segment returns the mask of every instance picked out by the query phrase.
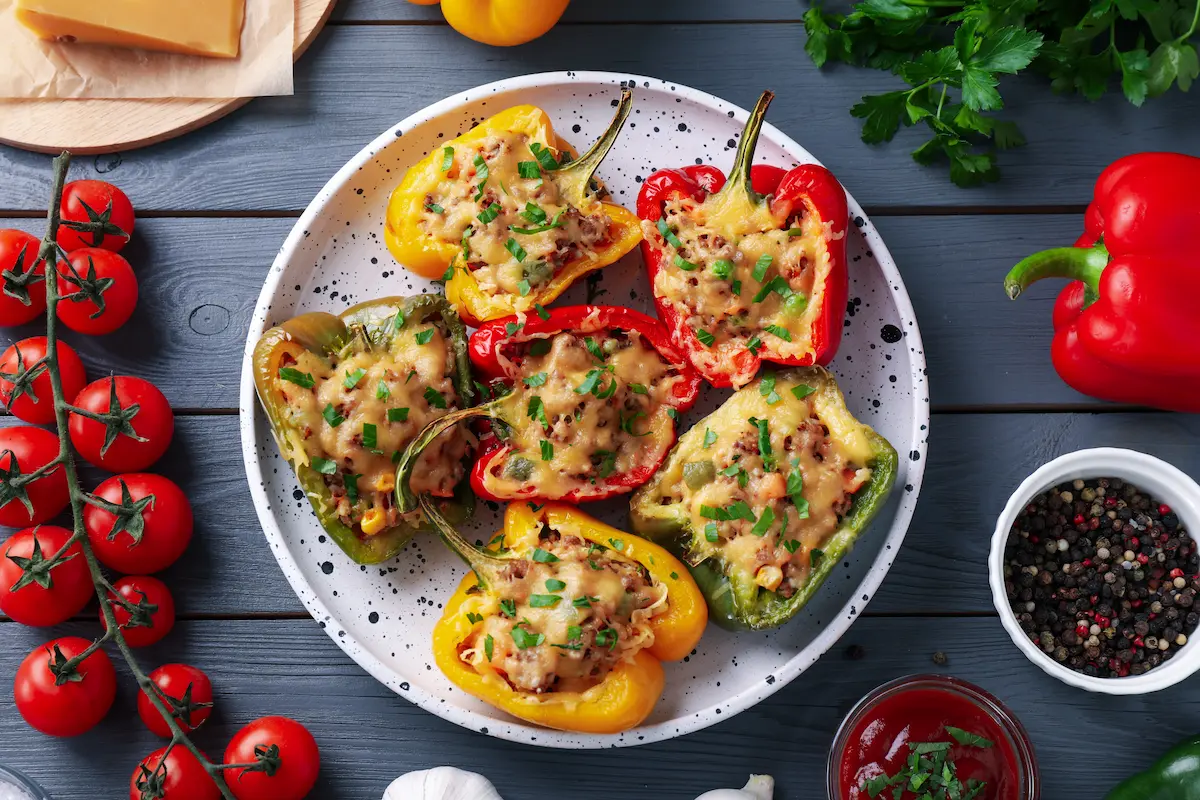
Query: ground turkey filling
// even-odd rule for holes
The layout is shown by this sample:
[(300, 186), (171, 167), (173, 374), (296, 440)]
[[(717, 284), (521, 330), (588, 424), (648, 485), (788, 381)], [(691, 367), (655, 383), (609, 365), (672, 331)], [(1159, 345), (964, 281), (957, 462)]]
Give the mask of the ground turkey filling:
[[(552, 177), (553, 173), (543, 169), (530, 147), (538, 143), (522, 132), (498, 132), (471, 146), (453, 146), (453, 161), (446, 172), (448, 179), (426, 197), (420, 227), (439, 240), (460, 245), (463, 253), (457, 265), (470, 269), (481, 290), (488, 295), (507, 294), (525, 298), (550, 280), (564, 265), (595, 253), (609, 244), (611, 219), (603, 213), (587, 213), (568, 204)], [(539, 147), (541, 155), (552, 160), (559, 152)]]
[[(712, 460), (689, 462), (683, 468), (684, 480), (677, 493), (663, 502), (687, 502), (702, 531), (701, 538), (709, 550), (719, 553), (730, 569), (752, 576), (757, 584), (786, 598), (798, 591), (824, 556), (821, 548), (840, 527), (842, 517), (850, 510), (854, 495), (871, 477), (871, 469), (848, 461), (830, 437), (829, 429), (813, 414), (792, 430), (772, 430), (768, 420), (749, 420), (738, 430), (720, 433), (704, 454)], [(770, 453), (765, 460), (762, 447), (764, 425), (770, 442)]]
[(523, 422), (512, 429), (507, 443), (511, 451), (491, 469), (485, 480), (490, 489), (499, 496), (519, 497), (535, 490), (542, 497), (563, 498), (573, 491), (586, 491), (614, 473), (626, 473), (662, 460), (670, 446), (672, 423), (667, 417), (677, 385), (684, 380), (678, 367), (670, 364), (636, 331), (613, 330), (587, 334), (566, 332), (509, 345), (504, 352), (517, 387), (508, 401), (507, 418)]
[[(298, 431), (310, 467), (321, 474), (332, 498), (337, 519), (349, 526), (361, 525), (363, 533), (371, 535), (398, 524), (402, 517), (395, 508), (393, 495), (395, 462), (416, 434), (430, 422), (459, 407), (459, 398), (452, 378), (454, 359), (450, 341), (439, 327), (428, 323), (411, 323), (383, 345), (376, 341), (369, 350), (362, 345), (364, 337), (355, 337), (345, 350), (331, 356), (318, 355), (305, 350), (279, 364), (312, 376), (315, 386), (308, 388), (280, 378), (276, 384), (285, 399), (288, 427)], [(463, 460), (472, 441), (469, 432), (457, 428), (442, 436), (421, 454), (412, 477), (413, 491), (449, 497), (463, 476)]]
[(493, 669), (517, 691), (538, 694), (553, 692), (582, 692), (600, 683), (615, 665), (654, 643), (654, 633), (647, 622), (668, 610), (667, 587), (655, 583), (645, 568), (607, 547), (555, 531), (541, 531), (536, 559), (514, 559), (503, 569), (501, 578), (486, 590), (499, 600), (498, 610), (479, 621), (459, 647), (460, 657), (480, 670)]

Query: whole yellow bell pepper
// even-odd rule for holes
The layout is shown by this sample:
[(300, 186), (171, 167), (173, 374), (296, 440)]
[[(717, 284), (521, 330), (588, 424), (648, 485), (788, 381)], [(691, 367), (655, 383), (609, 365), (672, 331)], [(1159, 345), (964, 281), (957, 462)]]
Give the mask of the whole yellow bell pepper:
[[(648, 541), (613, 528), (565, 504), (548, 503), (534, 512), (528, 503), (512, 503), (507, 508), (503, 532), (492, 541), (500, 543), (501, 556), (472, 547), (449, 525), (437, 525), (444, 539), (475, 571), (465, 578), (447, 605), (432, 634), (435, 662), (451, 682), (468, 693), (523, 720), (559, 730), (604, 734), (617, 733), (635, 727), (651, 713), (665, 687), (661, 662), (679, 660), (691, 653), (703, 634), (708, 618), (705, 600), (683, 564), (664, 549)], [(497, 594), (499, 570), (516, 558), (545, 562), (546, 553), (538, 548), (543, 528), (584, 539), (613, 558), (635, 562), (645, 568), (654, 584), (667, 587), (667, 610), (649, 619), (653, 643), (616, 664), (599, 683), (583, 691), (548, 691), (538, 694), (518, 690), (498, 671), (491, 669), (491, 659), (472, 664), (462, 658), (463, 647), (487, 618), (503, 613), (502, 598)], [(434, 515), (438, 512), (425, 496), (421, 505)], [(590, 647), (602, 646), (597, 639)]]
[[(434, 279), (447, 279), (446, 295), (468, 325), (534, 310), (535, 304), (548, 305), (580, 277), (614, 263), (635, 248), (642, 239), (640, 220), (626, 208), (600, 199), (594, 191), (593, 173), (614, 144), (632, 105), (631, 93), (624, 90), (612, 123), (601, 137), (581, 158), (554, 130), (548, 114), (527, 104), (502, 111), (441, 147), (409, 169), (389, 199), (385, 224), (385, 240), (396, 261), (417, 274)], [(533, 199), (540, 183), (552, 183), (565, 211), (575, 208), (580, 215), (607, 218), (609, 228), (599, 248), (578, 248), (580, 253), (539, 279), (532, 278), (508, 289), (498, 285), (483, 289), (469, 265), (485, 258), (478, 245), (472, 247), (472, 236), (485, 234), (494, 226), (508, 224), (502, 235), (512, 245), (500, 255), (533, 267), (520, 246), (557, 228), (563, 213), (548, 215)], [(510, 157), (494, 156), (490, 162), (482, 151), (489, 138), (524, 136), (527, 149)], [(470, 215), (448, 205), (444, 208), (436, 202), (467, 180), (476, 199), (456, 197), (455, 202), (470, 203)], [(512, 174), (505, 181), (504, 165), (537, 170), (534, 177)], [(439, 231), (434, 226), (451, 217), (457, 220)], [(489, 205), (490, 197), (512, 207), (503, 212), (497, 202)]]
[[(547, 33), (559, 21), (570, 0), (441, 0), (443, 14), (449, 24), (460, 33), (475, 41), (495, 46), (512, 46), (526, 43)], [(439, 0), (409, 0), (415, 4), (424, 5), (435, 5)]]

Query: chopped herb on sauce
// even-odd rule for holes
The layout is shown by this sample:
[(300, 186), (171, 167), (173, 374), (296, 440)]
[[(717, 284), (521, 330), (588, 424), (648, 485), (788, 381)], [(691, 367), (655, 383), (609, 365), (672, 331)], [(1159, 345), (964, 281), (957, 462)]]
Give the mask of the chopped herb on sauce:
[(762, 347), (762, 340), (757, 336), (753, 336), (747, 343), (747, 348), (751, 353), (753, 355), (757, 355), (758, 350)]
[(535, 396), (530, 398), (527, 409), (527, 416), (531, 418), (540, 421), (543, 427), (548, 429), (550, 425), (546, 416), (544, 404), (540, 396)]
[(494, 653), (494, 640), (492, 634), (486, 634), (484, 642), (484, 649), (486, 658), (490, 662), (492, 661)]
[(518, 292), (520, 296), (525, 297), (530, 293), (531, 289), (530, 283), (527, 279), (523, 279), (518, 282)]
[(489, 224), (499, 216), (503, 208), (498, 203), (492, 203), (477, 215), (477, 219), (485, 225)]
[(715, 336), (711, 333), (703, 329), (698, 328), (694, 331), (698, 340), (707, 347), (711, 347), (715, 341)]
[(752, 276), (754, 280), (761, 283), (764, 279), (767, 271), (770, 267), (773, 261), (773, 257), (769, 254), (764, 254), (757, 259), (752, 272)]
[(378, 383), (376, 389), (375, 396), (377, 400), (386, 400), (390, 398), (390, 390), (385, 382), (381, 380)]
[(318, 457), (313, 457), (310, 462), (311, 468), (320, 474), (327, 475), (333, 475), (336, 471), (336, 465), (334, 461)]
[(549, 441), (543, 439), (540, 443), (541, 459), (544, 461), (551, 461), (554, 456), (554, 445)]
[(402, 408), (389, 408), (387, 411), (387, 418), (389, 422), (403, 422), (407, 421), (410, 409), (406, 407)]
[(715, 522), (710, 522), (705, 525), (704, 531), (706, 540), (709, 542), (717, 542), (719, 539), (717, 526)]
[(707, 449), (718, 440), (718, 434), (710, 429), (706, 427), (703, 442), (703, 448)]
[(364, 423), (362, 427), (362, 442), (364, 447), (370, 450), (377, 449), (377, 425), (370, 423)]
[(798, 513), (799, 519), (807, 519), (809, 516), (809, 505), (807, 500), (803, 496), (803, 477), (799, 469), (794, 469), (787, 477), (786, 489)]
[(640, 383), (629, 383), (629, 388), (633, 393), (641, 395), (648, 395), (648, 388)]
[(278, 374), (281, 379), (292, 383), (304, 388), (313, 388), (315, 385), (315, 379), (310, 373), (306, 373), (291, 367), (284, 367), (280, 369)]
[(549, 171), (556, 170), (559, 166), (554, 156), (548, 148), (535, 141), (530, 143), (529, 147), (532, 154), (536, 158), (542, 169)]
[(538, 163), (530, 161), (522, 161), (518, 163), (518, 173), (521, 178), (528, 179), (536, 179), (541, 177), (541, 171)]
[(561, 596), (552, 594), (531, 594), (529, 600), (529, 605), (533, 608), (551, 608), (556, 606), (562, 600)]
[(619, 638), (618, 631), (612, 628), (605, 628), (596, 632), (595, 639), (595, 643), (597, 647), (607, 647), (611, 650), (615, 648)]
[(792, 388), (791, 392), (798, 400), (802, 400), (815, 392), (815, 388), (806, 384), (801, 384)]
[(427, 211), (437, 214), (443, 214), (445, 210), (441, 205), (434, 203), (428, 203), (424, 206)]
[(547, 372), (539, 372), (521, 379), (525, 386), (536, 387), (544, 385), (547, 380)]
[(430, 387), (426, 387), (423, 394), (425, 400), (433, 407), (444, 409), (448, 407), (447, 402), (444, 396), (441, 392)]
[(351, 504), (357, 503), (359, 496), (359, 492), (357, 483), (361, 475), (355, 474), (346, 474), (343, 478), (347, 498)]
[(764, 374), (760, 382), (760, 395), (766, 398), (768, 405), (773, 405), (781, 401), (781, 397), (776, 390), (776, 382), (777, 378), (774, 372), (769, 372)]
[(518, 649), (522, 650), (541, 645), (545, 640), (545, 635), (540, 633), (534, 634), (529, 633), (525, 628), (518, 625), (512, 629), (511, 634), (513, 640)]
[(443, 148), (443, 160), (441, 166), (441, 172), (448, 172), (453, 165), (455, 153), (454, 148), (449, 146)]
[(785, 328), (778, 325), (772, 324), (764, 326), (764, 331), (773, 335), (785, 341), (790, 342), (792, 341), (791, 333)]
[(759, 518), (752, 528), (751, 533), (756, 536), (762, 537), (768, 532), (775, 519), (774, 513), (770, 505), (763, 508)]
[(561, 591), (562, 589), (566, 588), (566, 583), (557, 579), (548, 579), (545, 583), (545, 587), (548, 591), (553, 592)]
[(331, 403), (326, 405), (322, 412), (322, 416), (330, 426), (335, 428), (344, 422), (344, 417), (338, 413), (338, 412)]
[(348, 390), (353, 390), (366, 374), (366, 370), (362, 368), (358, 368), (346, 374), (343, 381), (344, 387)]
[(782, 542), (782, 544), (789, 554), (793, 554), (800, 548), (800, 541), (793, 539), (788, 539)]
[(733, 272), (734, 268), (734, 264), (730, 261), (726, 259), (720, 259), (715, 261), (710, 265), (713, 273), (718, 279), (725, 280), (729, 279)]
[(521, 245), (514, 239), (510, 237), (504, 245), (506, 250), (519, 262), (523, 262), (527, 255), (527, 253)]
[(516, 618), (516, 605), (514, 600), (510, 598), (502, 599), (499, 603), (501, 614), (509, 618)]
[(591, 355), (599, 361), (603, 362), (605, 359), (605, 355), (599, 346), (593, 338), (589, 336), (584, 338), (585, 347)]
[(415, 339), (418, 345), (423, 345), (427, 344), (431, 341), (434, 334), (434, 328), (429, 328), (415, 333)]
[(689, 261), (688, 261), (678, 254), (675, 254), (673, 261), (674, 265), (684, 271), (694, 271), (698, 269), (698, 265)]
[(669, 244), (677, 249), (683, 249), (683, 243), (671, 229), (664, 219), (657, 220), (657, 229), (663, 237)]
[(524, 326), (523, 323), (508, 322), (505, 327), (506, 335), (511, 337), (521, 330)]
[(531, 557), (533, 561), (540, 563), (553, 563), (559, 561), (559, 558), (554, 554), (539, 547), (534, 549)]
[(539, 303), (535, 303), (534, 307), (536, 312), (540, 318), (544, 321), (550, 320), (550, 315), (543, 305)]

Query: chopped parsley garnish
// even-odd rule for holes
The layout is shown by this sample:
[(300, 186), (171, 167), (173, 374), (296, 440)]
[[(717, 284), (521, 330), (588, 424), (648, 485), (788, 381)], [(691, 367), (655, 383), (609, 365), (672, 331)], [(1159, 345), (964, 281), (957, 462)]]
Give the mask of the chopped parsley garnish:
[(750, 422), (758, 428), (758, 445), (760, 453), (764, 463), (764, 469), (771, 471), (775, 471), (775, 460), (772, 454), (768, 420), (762, 419), (751, 418)]
[(636, 394), (643, 395), (648, 395), (648, 388), (640, 383), (632, 383), (628, 385), (630, 390), (631, 391)]
[(433, 407), (444, 409), (448, 407), (447, 402), (444, 396), (441, 392), (430, 387), (426, 387), (423, 394), (425, 400)]
[(291, 367), (284, 367), (280, 369), (278, 374), (281, 379), (305, 388), (313, 388), (315, 385), (315, 379), (310, 373), (306, 373)]
[(541, 645), (545, 640), (545, 635), (540, 633), (533, 634), (529, 632), (523, 627), (519, 625), (512, 629), (511, 634), (514, 643), (518, 649), (522, 650)]
[(494, 653), (494, 640), (492, 634), (486, 634), (484, 641), (484, 649), (486, 658), (490, 662), (492, 661)]
[(546, 147), (535, 141), (529, 144), (530, 151), (543, 169), (549, 171), (556, 170), (559, 166), (552, 152)]
[(715, 261), (711, 265), (711, 270), (716, 277), (723, 280), (729, 279), (733, 272), (734, 268), (734, 264), (730, 261), (726, 259), (720, 259)]
[(724, 508), (716, 508), (705, 505), (700, 505), (700, 514), (703, 518), (721, 521), (744, 520), (756, 523), (756, 517), (747, 503), (739, 500)]
[(541, 459), (544, 461), (551, 461), (554, 456), (554, 446), (549, 440), (542, 440), (540, 443)]
[(506, 335), (511, 337), (521, 330), (524, 326), (523, 323), (508, 322), (505, 326)]
[(355, 474), (346, 474), (343, 478), (347, 498), (351, 504), (357, 503), (359, 496), (359, 492), (357, 483), (361, 475)]
[(584, 338), (585, 347), (592, 356), (601, 362), (605, 360), (605, 355), (595, 340), (590, 336)]
[(366, 375), (366, 370), (362, 368), (358, 368), (346, 374), (343, 381), (344, 387), (349, 390), (354, 389), (361, 380)]
[(609, 538), (608, 541), (612, 548), (618, 551), (624, 551), (625, 547), (625, 542), (619, 539), (613, 538)]
[(423, 345), (427, 344), (431, 341), (434, 334), (434, 328), (430, 328), (420, 331), (415, 334), (415, 339), (418, 345)]
[(492, 203), (478, 214), (477, 218), (482, 224), (486, 225), (496, 219), (502, 211), (502, 207), (496, 203)]
[(717, 542), (719, 539), (717, 526), (715, 522), (710, 522), (705, 525), (704, 533), (706, 540), (709, 542)]
[(554, 607), (562, 600), (561, 596), (552, 594), (531, 594), (529, 600), (530, 607), (535, 608), (549, 608)]
[(776, 390), (776, 382), (777, 378), (774, 372), (769, 372), (764, 374), (760, 382), (760, 395), (766, 398), (768, 405), (773, 405), (781, 401), (781, 397)]
[(551, 344), (549, 340), (544, 338), (539, 338), (530, 342), (529, 349), (530, 356), (542, 356), (548, 354), (551, 349)]
[(576, 597), (572, 602), (572, 605), (576, 608), (589, 608), (593, 602), (597, 602), (599, 598), (595, 597), (590, 597), (585, 595), (585, 596)]
[(791, 333), (785, 328), (778, 325), (772, 324), (764, 326), (764, 331), (788, 342), (792, 341)]
[(534, 203), (527, 201), (524, 209), (520, 215), (527, 220), (536, 225), (544, 222), (547, 218), (546, 212)]
[(541, 171), (538, 163), (530, 161), (522, 161), (518, 163), (518, 173), (521, 178), (528, 179), (538, 179), (541, 175)]
[(539, 303), (535, 303), (534, 307), (537, 314), (543, 321), (548, 321), (550, 318), (550, 313), (545, 309), (543, 305)]
[(548, 579), (545, 583), (545, 587), (548, 591), (555, 592), (560, 591), (566, 587), (566, 583), (557, 579)]
[(553, 563), (559, 561), (559, 558), (554, 554), (539, 547), (534, 549), (531, 557), (533, 561), (540, 563)]
[(812, 394), (817, 390), (813, 387), (806, 384), (801, 384), (792, 388), (791, 393), (799, 400), (803, 399)]
[(449, 282), (453, 278), (454, 272), (454, 268), (453, 264), (448, 267), (439, 280), (442, 284)]
[(707, 347), (711, 347), (715, 343), (715, 338), (713, 334), (701, 328), (698, 328), (694, 330), (697, 339)]
[(616, 459), (617, 453), (608, 450), (598, 449), (592, 453), (592, 459), (594, 463), (596, 462), (598, 478), (605, 479), (615, 471)]
[(375, 393), (376, 400), (386, 400), (390, 398), (390, 390), (386, 383), (382, 380), (378, 382)]
[(610, 628), (605, 628), (596, 632), (594, 641), (597, 647), (607, 647), (611, 650), (615, 648), (619, 637), (617, 630)]
[(338, 413), (338, 412), (331, 403), (326, 405), (322, 412), (322, 416), (330, 426), (335, 428), (344, 422), (344, 417)]
[(474, 158), (473, 163), (476, 168), (476, 177), (481, 183), (481, 185), (486, 182), (489, 176), (489, 169), (485, 160), (481, 154), (477, 154)]
[(387, 411), (387, 418), (389, 422), (405, 422), (408, 418), (410, 409), (406, 407), (402, 408), (389, 408)]
[(764, 507), (759, 518), (752, 528), (751, 533), (760, 537), (765, 536), (776, 519), (774, 513), (770, 506)]
[(965, 746), (983, 748), (990, 748), (994, 746), (994, 743), (986, 738), (962, 729), (950, 726), (945, 726), (946, 732), (960, 744)]
[(521, 379), (525, 386), (536, 387), (544, 385), (547, 380), (547, 372), (539, 372)]
[(541, 422), (544, 429), (550, 427), (545, 411), (544, 404), (540, 396), (535, 395), (529, 399), (527, 410), (527, 416), (532, 419), (535, 419)]
[(799, 519), (807, 519), (809, 516), (809, 505), (807, 500), (803, 496), (803, 477), (799, 469), (794, 469), (787, 477), (786, 489), (798, 513)]
[(466, 616), (471, 624), (477, 624), (485, 619), (480, 615), (472, 612), (467, 612)]
[(689, 261), (688, 261), (678, 254), (675, 254), (673, 261), (674, 265), (684, 271), (694, 271), (698, 269), (698, 265)]
[(761, 283), (764, 279), (767, 271), (770, 267), (773, 261), (773, 257), (768, 254), (764, 254), (757, 259), (751, 275), (754, 280)]
[(638, 419), (645, 417), (644, 412), (635, 412), (627, 417), (621, 412), (619, 412), (619, 426), (621, 430), (630, 435), (639, 438), (643, 436), (649, 435), (649, 431), (640, 434), (634, 431), (634, 426)]
[[(516, 233), (524, 235), (532, 235), (554, 229), (560, 227), (565, 224), (562, 219), (565, 209), (559, 211), (550, 222), (530, 228), (521, 228), (510, 225), (510, 230)], [(542, 213), (544, 219), (545, 214), (539, 209), (537, 210)]]
[(587, 394), (595, 392), (603, 374), (603, 371), (598, 369), (590, 369), (584, 379), (573, 391), (577, 394)]
[(678, 421), (680, 415), (678, 409), (673, 407), (669, 407), (666, 412), (669, 418), (674, 421)]
[(510, 598), (502, 599), (499, 603), (501, 614), (509, 618), (516, 618), (516, 605), (514, 600)]
[(362, 429), (362, 442), (364, 447), (370, 450), (377, 449), (377, 425), (369, 423), (364, 423)]
[(677, 249), (682, 249), (683, 244), (676, 234), (669, 227), (665, 219), (660, 218), (657, 222), (657, 228), (665, 240), (671, 245)]
[(423, 207), (427, 210), (432, 212), (436, 214), (444, 214), (444, 209), (441, 205), (434, 203), (428, 203)]
[(731, 293), (736, 296), (740, 297), (742, 290), (742, 283), (740, 279), (731, 281)]
[(505, 248), (518, 262), (522, 262), (527, 256), (527, 254), (523, 247), (514, 239), (510, 237), (505, 244)]
[(336, 465), (334, 461), (318, 457), (313, 457), (310, 462), (311, 468), (319, 474), (328, 475), (333, 475), (336, 471)]
[(782, 545), (789, 554), (793, 554), (800, 548), (800, 541), (793, 539), (789, 539), (782, 542)]
[(773, 292), (777, 293), (785, 300), (792, 295), (792, 291), (786, 279), (779, 275), (775, 275), (761, 287), (752, 299), (752, 302), (757, 303), (763, 301), (767, 296)]
[(441, 172), (448, 172), (451, 168), (453, 164), (455, 153), (454, 148), (450, 146), (443, 147), (443, 158), (441, 166)]
[(747, 348), (751, 353), (753, 355), (757, 355), (758, 350), (762, 347), (762, 340), (757, 336), (753, 336), (747, 343)]
[(707, 449), (718, 440), (718, 434), (710, 429), (706, 427), (703, 442), (703, 448)]
[(528, 295), (532, 289), (530, 283), (527, 279), (523, 279), (518, 282), (518, 294), (523, 297)]
[(473, 233), (473, 228), (467, 226), (462, 234), (461, 243), (462, 254), (464, 261), (470, 259), (469, 239)]

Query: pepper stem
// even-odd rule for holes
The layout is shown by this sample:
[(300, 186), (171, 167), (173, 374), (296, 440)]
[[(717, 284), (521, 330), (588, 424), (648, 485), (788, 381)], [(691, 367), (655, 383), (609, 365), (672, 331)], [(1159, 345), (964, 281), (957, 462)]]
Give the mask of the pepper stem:
[(628, 89), (623, 89), (613, 120), (599, 139), (579, 159), (552, 173), (553, 178), (572, 205), (578, 208), (583, 206), (586, 201), (589, 185), (598, 167), (614, 145), (632, 108), (632, 92)]
[(445, 432), (462, 422), (478, 418), (497, 419), (499, 411), (499, 400), (494, 400), (486, 404), (454, 411), (429, 423), (410, 443), (402, 455), (397, 465), (394, 488), (397, 510), (401, 513), (409, 513), (417, 509), (419, 502), (410, 485), (411, 476), (422, 453)]
[(1034, 282), (1046, 278), (1064, 278), (1083, 281), (1085, 288), (1085, 307), (1098, 299), (1100, 278), (1109, 261), (1109, 253), (1101, 242), (1090, 248), (1066, 247), (1048, 249), (1026, 257), (1011, 269), (1004, 282), (1005, 290), (1010, 299), (1015, 299)]
[(497, 580), (499, 570), (503, 568), (509, 559), (484, 552), (466, 540), (441, 514), (434, 499), (425, 493), (419, 497), (420, 508), (445, 544), (453, 551), (474, 571), (480, 582), (485, 586)]
[(774, 97), (774, 93), (767, 89), (761, 95), (749, 116), (735, 155), (735, 159), (729, 174), (729, 179), (718, 194), (746, 190), (753, 201), (758, 198), (753, 191), (751, 183), (751, 171), (755, 151), (768, 108)]

